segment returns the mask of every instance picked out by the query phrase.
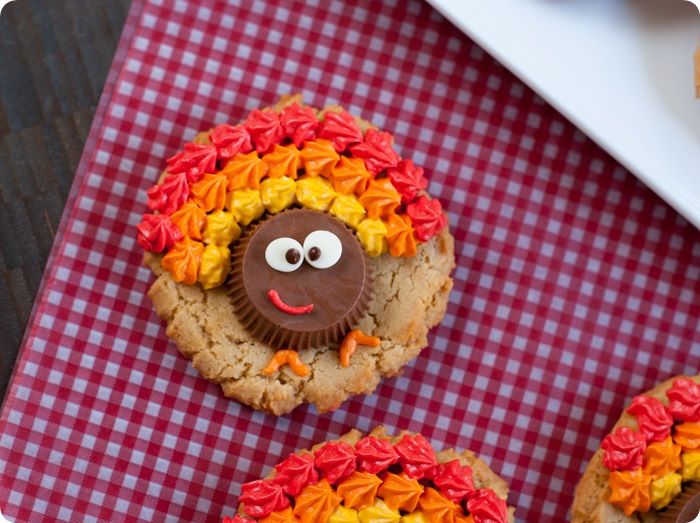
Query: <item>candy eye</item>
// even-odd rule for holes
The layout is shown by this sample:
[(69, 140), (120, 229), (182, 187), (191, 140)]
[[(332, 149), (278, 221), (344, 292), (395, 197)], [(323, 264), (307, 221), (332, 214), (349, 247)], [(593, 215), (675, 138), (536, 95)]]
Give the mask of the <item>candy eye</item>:
[(274, 240), (269, 243), (265, 251), (265, 260), (270, 267), (281, 272), (292, 272), (300, 267), (304, 259), (303, 255), (304, 251), (302, 245), (297, 241), (291, 238), (286, 237), (282, 237)]
[(307, 262), (316, 269), (326, 269), (336, 264), (340, 258), (342, 253), (342, 243), (336, 235), (328, 231), (322, 230), (317, 230), (309, 234), (304, 241), (304, 255)]

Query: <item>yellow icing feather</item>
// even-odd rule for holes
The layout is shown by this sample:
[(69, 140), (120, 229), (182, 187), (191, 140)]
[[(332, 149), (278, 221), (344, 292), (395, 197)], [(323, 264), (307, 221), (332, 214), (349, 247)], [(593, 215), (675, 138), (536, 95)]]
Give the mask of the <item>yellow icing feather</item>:
[(236, 222), (232, 213), (220, 210), (217, 210), (206, 216), (206, 223), (204, 233), (204, 239), (205, 243), (221, 246), (227, 246), (240, 237), (241, 232), (240, 228)]
[(366, 218), (360, 222), (357, 228), (357, 235), (369, 256), (376, 257), (388, 251), (388, 244), (386, 239), (387, 229), (383, 221), (379, 219), (372, 219)]
[(651, 500), (651, 504), (654, 509), (658, 510), (670, 504), (681, 491), (681, 486), (682, 478), (680, 474), (672, 472), (652, 482), (650, 488)]
[(261, 198), (260, 191), (255, 189), (234, 190), (227, 195), (226, 208), (231, 211), (236, 221), (239, 225), (246, 226), (261, 216), (265, 210)]
[(327, 211), (331, 206), (336, 194), (331, 184), (324, 178), (313, 176), (307, 176), (297, 181), (296, 188), (296, 197), (298, 202), (303, 206), (307, 208), (323, 211)]
[(359, 523), (358, 511), (340, 505), (331, 516), (328, 521), (328, 523)]
[(210, 289), (219, 286), (225, 281), (230, 270), (230, 252), (228, 247), (211, 244), (206, 246), (202, 254), (201, 263), (198, 279), (204, 289)]
[(291, 206), (295, 202), (296, 183), (292, 178), (285, 176), (274, 178), (267, 178), (261, 184), (260, 188), (261, 200), (267, 211), (273, 214), (277, 213)]
[(399, 523), (401, 516), (399, 512), (391, 510), (382, 500), (377, 500), (374, 505), (361, 510), (358, 515), (361, 523)]
[(364, 208), (356, 197), (352, 195), (337, 195), (329, 210), (330, 214), (336, 217), (354, 229), (357, 229), (360, 222), (365, 216), (366, 212)]
[(680, 454), (682, 463), (681, 474), (684, 481), (700, 481), (700, 452), (689, 452)]

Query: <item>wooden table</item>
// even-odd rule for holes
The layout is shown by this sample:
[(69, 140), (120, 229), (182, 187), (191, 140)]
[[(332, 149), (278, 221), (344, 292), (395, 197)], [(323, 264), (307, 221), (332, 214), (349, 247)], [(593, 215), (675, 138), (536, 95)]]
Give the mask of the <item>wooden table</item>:
[(4, 397), (44, 268), (102, 88), (129, 8), (130, 0), (22, 0), (5, 6), (0, 17), (0, 398)]

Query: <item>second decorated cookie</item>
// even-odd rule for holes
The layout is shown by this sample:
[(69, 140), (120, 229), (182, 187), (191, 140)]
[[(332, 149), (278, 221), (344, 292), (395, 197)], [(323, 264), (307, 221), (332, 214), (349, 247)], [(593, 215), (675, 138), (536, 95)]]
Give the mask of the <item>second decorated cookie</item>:
[(508, 485), (472, 452), (449, 450), (436, 453), (424, 436), (405, 432), (396, 437), (388, 436), (382, 426), (365, 436), (355, 429), (337, 440), (322, 443), (311, 449), (294, 453), (278, 464), (267, 478), (242, 485), (237, 516), (223, 516), (223, 523), (391, 523), (513, 523), (515, 510), (507, 505)]
[(687, 523), (700, 521), (700, 376), (686, 377), (681, 376), (667, 381), (649, 391), (634, 398), (614, 428), (603, 440), (599, 449), (594, 455), (577, 487), (572, 510), (572, 522), (577, 523), (631, 523), (635, 522), (662, 523)]
[(167, 327), (166, 333), (203, 376), (219, 384), (226, 395), (259, 409), (281, 415), (303, 402), (314, 403), (321, 412), (334, 409), (350, 395), (372, 392), (382, 376), (393, 376), (427, 344), (427, 331), (443, 318), (452, 284), (450, 273), (454, 266), (453, 242), (440, 203), (425, 192), (427, 182), (421, 168), (396, 153), (391, 135), (333, 105), (320, 112), (302, 104), (299, 97), (284, 97), (271, 109), (253, 111), (241, 125), (221, 125), (201, 134), (171, 159), (159, 182), (148, 191), (148, 210), (138, 227), (138, 242), (146, 250), (146, 261), (158, 277), (148, 293)]

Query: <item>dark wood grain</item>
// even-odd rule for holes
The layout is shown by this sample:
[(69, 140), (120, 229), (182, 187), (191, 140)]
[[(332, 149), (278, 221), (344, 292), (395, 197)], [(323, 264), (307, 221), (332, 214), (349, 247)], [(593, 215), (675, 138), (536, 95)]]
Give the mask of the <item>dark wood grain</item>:
[(130, 0), (20, 0), (5, 6), (0, 17), (0, 400), (4, 396), (26, 325), (97, 104), (128, 11)]

